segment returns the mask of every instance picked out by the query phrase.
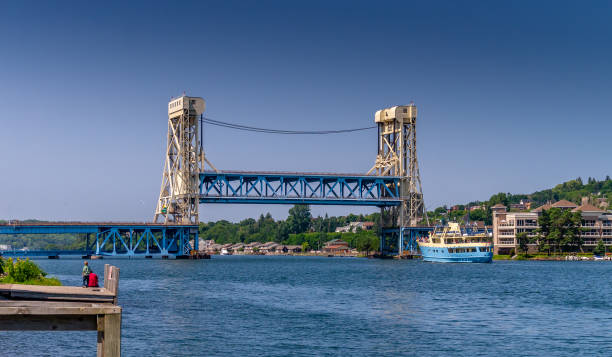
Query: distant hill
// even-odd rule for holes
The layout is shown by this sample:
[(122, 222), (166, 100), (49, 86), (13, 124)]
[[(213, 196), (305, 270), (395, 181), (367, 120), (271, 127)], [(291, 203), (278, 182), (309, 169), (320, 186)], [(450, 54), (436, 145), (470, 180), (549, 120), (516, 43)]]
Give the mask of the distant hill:
[(530, 200), (532, 209), (540, 206), (550, 201), (554, 202), (564, 199), (580, 205), (583, 197), (588, 197), (591, 203), (598, 206), (600, 201), (608, 202), (608, 209), (612, 203), (612, 179), (608, 176), (603, 180), (599, 181), (594, 178), (589, 177), (586, 184), (580, 177), (557, 185), (551, 189), (547, 189), (527, 194), (498, 193), (491, 196), (489, 200), (485, 201), (474, 201), (464, 205), (456, 205), (452, 207), (439, 207), (427, 213), (431, 222), (438, 222), (441, 220), (447, 220), (466, 221), (468, 208), (472, 208), (469, 213), (469, 219), (473, 221), (477, 220), (481, 220), (489, 225), (493, 222), (490, 208), (494, 205), (500, 203), (508, 207), (512, 204), (517, 204), (524, 200)]
[(609, 203), (612, 202), (612, 179), (608, 176), (603, 180), (599, 181), (594, 178), (589, 177), (586, 184), (580, 177), (557, 185), (553, 188), (534, 192), (530, 194), (522, 194), (500, 193), (494, 195), (486, 202), (488, 207), (498, 203), (506, 205), (518, 203), (523, 199), (529, 199), (533, 202), (532, 207), (534, 208), (544, 204), (550, 201), (556, 201), (564, 199), (580, 205), (582, 197), (588, 197), (592, 200), (599, 198), (606, 199)]

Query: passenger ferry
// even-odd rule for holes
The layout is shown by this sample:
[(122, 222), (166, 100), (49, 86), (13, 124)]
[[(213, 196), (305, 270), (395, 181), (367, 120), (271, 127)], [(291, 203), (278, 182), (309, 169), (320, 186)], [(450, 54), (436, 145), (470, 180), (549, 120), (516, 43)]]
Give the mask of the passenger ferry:
[(486, 263), (492, 262), (493, 252), (493, 245), (490, 233), (485, 230), (484, 232), (475, 232), (464, 229), (456, 222), (449, 222), (447, 226), (435, 230), (427, 237), (421, 238), (418, 243), (424, 261), (435, 262), (451, 262)]

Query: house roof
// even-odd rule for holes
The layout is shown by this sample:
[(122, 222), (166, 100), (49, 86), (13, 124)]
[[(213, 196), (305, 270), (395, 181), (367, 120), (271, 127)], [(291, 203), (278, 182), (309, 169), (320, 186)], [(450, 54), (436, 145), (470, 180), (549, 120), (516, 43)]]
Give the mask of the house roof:
[(491, 207), (492, 208), (506, 208), (506, 206), (500, 203), (497, 204)]
[(573, 208), (577, 207), (577, 205), (569, 201), (565, 200), (561, 200), (557, 202), (556, 201), (553, 205), (552, 203), (552, 207), (563, 208)]
[(329, 249), (347, 249), (348, 251), (348, 247), (345, 245), (331, 245), (324, 248)]
[(550, 209), (553, 206), (550, 204), (545, 204), (543, 205), (538, 207), (532, 210), (531, 212), (541, 212), (541, 211)]
[(590, 204), (586, 203), (573, 209), (572, 211), (574, 212), (578, 211), (587, 212), (607, 212), (603, 210)]

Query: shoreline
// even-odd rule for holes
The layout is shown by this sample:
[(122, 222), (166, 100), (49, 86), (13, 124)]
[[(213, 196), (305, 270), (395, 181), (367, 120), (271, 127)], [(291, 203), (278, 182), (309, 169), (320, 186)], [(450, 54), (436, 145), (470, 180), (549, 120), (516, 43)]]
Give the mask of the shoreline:
[(500, 261), (509, 260), (514, 261), (518, 260), (541, 261), (612, 261), (612, 256), (608, 255), (600, 259), (596, 259), (591, 253), (575, 253), (571, 254), (556, 255), (536, 254), (528, 254), (530, 255), (521, 254), (512, 256), (508, 255), (494, 255), (493, 258), (494, 261)]

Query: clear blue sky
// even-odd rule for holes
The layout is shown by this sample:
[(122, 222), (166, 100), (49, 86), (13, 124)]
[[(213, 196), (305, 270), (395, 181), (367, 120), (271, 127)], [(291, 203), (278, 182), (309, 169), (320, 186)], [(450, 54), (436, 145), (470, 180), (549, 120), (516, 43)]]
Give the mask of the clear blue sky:
[[(578, 176), (600, 178), (612, 173), (612, 4), (607, 1), (527, 1), (337, 2), (323, 1), (285, 2), (255, 1), (193, 2), (12, 2), (0, 3), (0, 218), (70, 220), (150, 220), (158, 197), (166, 140), (168, 99), (184, 92), (207, 100), (207, 117), (254, 126), (299, 130), (340, 129), (372, 125), (376, 109), (414, 101), (419, 108), (418, 147), (425, 199), (428, 207), (485, 199), (496, 192), (532, 192)], [(219, 169), (365, 172), (373, 165), (376, 152), (376, 135), (373, 131), (333, 136), (276, 136), (205, 127), (205, 147), (208, 157)], [(238, 220), (270, 211), (276, 219), (286, 217), (287, 206), (201, 206), (201, 220)], [(369, 211), (348, 207), (313, 207), (314, 214), (338, 214)]]

